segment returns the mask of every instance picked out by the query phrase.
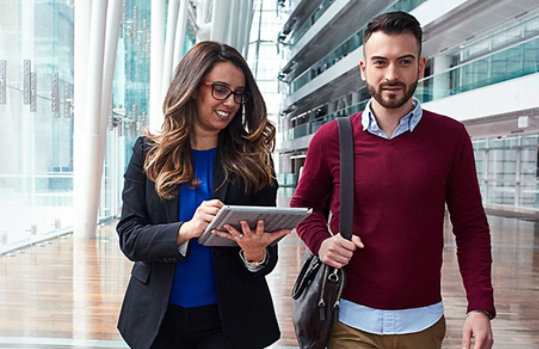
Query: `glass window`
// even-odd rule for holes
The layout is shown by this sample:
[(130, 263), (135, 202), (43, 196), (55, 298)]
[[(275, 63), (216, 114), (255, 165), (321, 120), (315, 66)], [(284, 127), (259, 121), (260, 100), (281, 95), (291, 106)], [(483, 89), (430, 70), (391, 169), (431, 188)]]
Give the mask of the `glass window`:
[[(73, 87), (73, 13), (68, 4), (56, 1), (22, 2), (13, 0), (0, 2), (0, 64), (5, 67), (6, 99), (4, 104), (0, 104), (0, 131), (6, 136), (0, 143), (3, 150), (0, 173), (0, 252), (44, 238), (72, 224), (72, 143), (73, 123), (71, 103)], [(17, 220), (13, 217), (26, 217)]]

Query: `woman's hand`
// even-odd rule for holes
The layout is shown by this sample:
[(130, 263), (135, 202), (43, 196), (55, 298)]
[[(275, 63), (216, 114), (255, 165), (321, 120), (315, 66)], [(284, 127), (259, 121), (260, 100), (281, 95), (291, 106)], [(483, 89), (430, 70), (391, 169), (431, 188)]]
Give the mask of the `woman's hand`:
[(264, 220), (259, 220), (254, 231), (250, 229), (246, 221), (240, 221), (242, 232), (227, 224), (224, 227), (228, 232), (215, 231), (211, 232), (221, 237), (235, 241), (243, 251), (244, 257), (249, 261), (261, 261), (264, 257), (266, 247), (276, 240), (290, 233), (291, 229), (281, 229), (267, 234), (264, 230)]
[(219, 211), (224, 204), (218, 199), (215, 199), (207, 201), (203, 201), (196, 210), (194, 214), (192, 219), (188, 221), (183, 223), (180, 227), (177, 238), (177, 244), (179, 245), (193, 238), (199, 237), (204, 231), (209, 224)]

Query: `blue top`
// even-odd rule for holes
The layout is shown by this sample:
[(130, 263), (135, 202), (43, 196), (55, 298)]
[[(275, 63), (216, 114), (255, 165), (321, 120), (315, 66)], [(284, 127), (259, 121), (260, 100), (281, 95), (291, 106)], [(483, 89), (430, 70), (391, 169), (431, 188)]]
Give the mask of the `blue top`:
[[(375, 309), (346, 300), (342, 299), (340, 304), (339, 321), (347, 325), (366, 332), (381, 335), (403, 334), (419, 332), (428, 328), (436, 323), (443, 315), (444, 309), (443, 302), (439, 302), (428, 306), (416, 308), (396, 310), (389, 310)], [(407, 132), (412, 132), (422, 119), (422, 109), (418, 100), (413, 98), (414, 109), (400, 120), (400, 124), (395, 130), (392, 135), (387, 136), (383, 130), (379, 128), (375, 117), (371, 110), (369, 102), (361, 116), (363, 129), (374, 135), (387, 139), (391, 139)]]
[[(217, 302), (213, 264), (212, 263), (211, 248), (198, 243), (198, 239), (195, 238), (190, 240), (190, 250), (189, 255), (186, 260), (177, 263), (174, 280), (172, 288), (169, 302), (186, 308), (190, 308), (214, 304)], [(195, 177), (199, 180), (199, 184), (196, 188), (192, 188), (187, 184), (180, 185), (179, 204), (179, 221), (189, 221), (202, 201), (210, 199), (212, 195), (212, 181), (213, 169), (216, 153), (216, 147), (208, 150), (193, 150), (191, 151), (195, 173)]]

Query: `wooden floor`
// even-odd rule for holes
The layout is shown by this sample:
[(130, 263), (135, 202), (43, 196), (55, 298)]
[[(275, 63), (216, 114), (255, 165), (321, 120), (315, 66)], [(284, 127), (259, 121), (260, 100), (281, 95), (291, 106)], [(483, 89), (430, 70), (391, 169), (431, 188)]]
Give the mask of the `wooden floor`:
[[(117, 316), (132, 264), (120, 253), (113, 223), (99, 228), (98, 237), (94, 240), (74, 241), (71, 234), (39, 246), (33, 246), (9, 255), (0, 256), (0, 348), (126, 348), (116, 329)], [(520, 219), (488, 216), (492, 231), (494, 264), (493, 275), (498, 316), (492, 323), (495, 337), (495, 348), (539, 348), (539, 223)], [(283, 335), (273, 348), (294, 348), (296, 343), (291, 322), (290, 293), (303, 255), (304, 247), (294, 234), (280, 241), (280, 260), (275, 270), (268, 278)], [(460, 348), (460, 335), (466, 303), (456, 263), (454, 242), (450, 234), (446, 232), (446, 245), (444, 253), (443, 284), (443, 296), (446, 309), (447, 331), (444, 348)]]

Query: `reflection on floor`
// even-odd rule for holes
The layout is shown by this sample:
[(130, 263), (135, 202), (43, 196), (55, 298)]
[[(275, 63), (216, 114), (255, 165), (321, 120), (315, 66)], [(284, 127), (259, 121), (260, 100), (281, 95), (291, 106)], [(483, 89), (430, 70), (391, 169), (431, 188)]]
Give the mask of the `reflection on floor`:
[[(74, 241), (71, 234), (38, 246), (30, 247), (9, 255), (0, 256), (0, 348), (126, 348), (116, 329), (117, 316), (132, 264), (120, 253), (113, 225), (99, 227), (98, 237), (94, 240)], [(539, 223), (519, 219), (488, 216), (492, 231), (494, 264), (493, 274), (498, 316), (492, 323), (495, 337), (495, 348), (539, 348)], [(290, 294), (304, 251), (303, 245), (293, 233), (280, 242), (280, 260), (275, 270), (268, 279), (274, 298), (275, 306), (282, 332), (282, 337), (273, 348), (296, 348), (291, 319)], [(443, 294), (446, 311), (447, 330), (444, 348), (460, 348), (460, 336), (466, 303), (456, 263), (454, 242), (448, 224), (446, 228), (443, 275)]]

